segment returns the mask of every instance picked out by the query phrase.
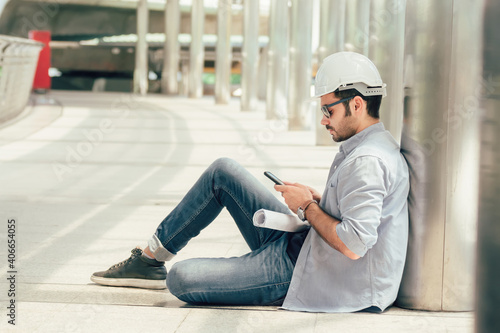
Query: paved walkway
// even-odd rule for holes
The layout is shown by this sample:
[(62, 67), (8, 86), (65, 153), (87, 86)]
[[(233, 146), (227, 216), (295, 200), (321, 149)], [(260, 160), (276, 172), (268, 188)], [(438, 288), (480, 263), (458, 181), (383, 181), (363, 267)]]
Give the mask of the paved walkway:
[[(0, 250), (0, 275), (1, 331), (32, 332), (334, 332), (471, 332), (473, 328), (473, 313), (438, 313), (403, 310), (394, 307), (384, 313), (324, 314), (287, 312), (273, 307), (194, 307), (177, 300), (167, 291), (152, 291), (129, 288), (101, 287), (90, 282), (90, 275), (128, 257), (129, 251), (137, 245), (144, 246), (157, 225), (182, 197), (206, 167), (216, 158), (224, 156), (236, 159), (272, 190), (272, 183), (261, 174), (268, 169), (283, 179), (309, 184), (321, 191), (331, 162), (337, 150), (336, 146), (315, 147), (313, 132), (288, 132), (280, 121), (266, 121), (263, 110), (248, 113), (240, 112), (238, 102), (233, 100), (228, 106), (215, 105), (212, 98), (192, 99), (151, 96), (142, 98), (129, 95), (55, 91), (46, 96), (38, 96), (35, 107), (30, 107), (15, 121), (0, 127), (0, 233), (3, 245), (7, 235), (9, 221), (15, 220), (16, 257), (14, 262), (15, 297), (9, 295), (7, 250), (4, 244)], [(174, 261), (197, 256), (227, 256), (240, 255), (249, 251), (227, 212), (223, 212), (218, 219), (187, 246)], [(8, 324), (9, 302), (15, 300), (16, 327)]]

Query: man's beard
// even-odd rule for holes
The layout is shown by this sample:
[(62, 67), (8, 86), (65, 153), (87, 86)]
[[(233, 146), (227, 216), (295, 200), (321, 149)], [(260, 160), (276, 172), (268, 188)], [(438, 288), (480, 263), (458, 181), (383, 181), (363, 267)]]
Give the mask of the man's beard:
[[(344, 135), (341, 134), (329, 125), (325, 125), (325, 126), (327, 130), (331, 130), (335, 133), (330, 135), (332, 135), (332, 140), (335, 142), (341, 142), (346, 140), (356, 134), (355, 130), (351, 128), (352, 129), (349, 129), (348, 133), (343, 133)], [(336, 133), (336, 137), (334, 136)]]

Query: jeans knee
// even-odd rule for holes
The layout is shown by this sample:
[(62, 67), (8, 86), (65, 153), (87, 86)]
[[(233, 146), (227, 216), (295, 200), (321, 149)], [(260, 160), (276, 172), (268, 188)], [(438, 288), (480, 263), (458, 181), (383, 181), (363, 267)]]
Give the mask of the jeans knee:
[(182, 281), (183, 281), (182, 277), (182, 273), (178, 269), (178, 263), (175, 263), (168, 272), (166, 281), (168, 290), (170, 291), (170, 293), (177, 297), (182, 293)]
[(190, 303), (195, 303), (198, 302), (189, 295), (194, 290), (200, 289), (199, 283), (201, 282), (199, 279), (200, 274), (197, 271), (196, 265), (192, 265), (189, 260), (183, 261), (177, 263), (172, 266), (167, 275), (167, 287), (170, 293), (179, 299), (185, 302)]
[(230, 158), (226, 157), (222, 157), (217, 159), (213, 162), (211, 166), (214, 170), (227, 171), (232, 169), (239, 164), (234, 160)]
[(214, 180), (214, 183), (219, 184), (226, 184), (230, 180), (237, 177), (238, 171), (243, 167), (234, 160), (229, 158), (223, 157), (224, 158), (219, 158), (213, 162), (211, 166), (213, 176)]

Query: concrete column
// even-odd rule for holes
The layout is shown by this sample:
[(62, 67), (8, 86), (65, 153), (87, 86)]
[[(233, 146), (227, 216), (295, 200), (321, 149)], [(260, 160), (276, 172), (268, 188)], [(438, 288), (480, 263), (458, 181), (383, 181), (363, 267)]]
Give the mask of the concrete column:
[(482, 88), (484, 108), (481, 127), (479, 208), (478, 229), (478, 247), (476, 271), (476, 333), (500, 332), (500, 317), (498, 313), (498, 301), (500, 297), (500, 286), (498, 279), (500, 272), (498, 261), (500, 254), (500, 205), (498, 204), (500, 195), (500, 151), (499, 147), (500, 137), (500, 65), (498, 61), (500, 57), (500, 37), (498, 33), (500, 29), (500, 2), (493, 0), (486, 0), (484, 15), (483, 55)]
[(258, 41), (259, 27), (259, 1), (246, 0), (244, 1), (243, 18), (243, 37), (242, 60), (242, 64), (241, 87), (242, 91), (241, 100), (241, 111), (252, 111), (256, 109), (257, 105), (257, 89), (259, 66), (259, 45)]
[(5, 6), (9, 0), (0, 0), (0, 17), (2, 13)]
[(435, 311), (469, 311), (474, 308), (473, 297), (477, 218), (478, 207), (479, 139), (480, 91), (484, 84), (480, 77), (482, 1), (462, 0), (449, 0), (443, 1), (421, 0), (407, 2), (406, 18), (405, 73), (406, 92), (404, 116), (405, 124), (401, 141), (402, 151), (408, 163), (410, 174), (409, 214), (410, 218), (409, 243), (404, 274), (396, 305), (408, 308)]
[(137, 10), (137, 40), (135, 56), (135, 65), (134, 76), (133, 91), (142, 95), (146, 95), (148, 90), (148, 46), (146, 38), (148, 30), (149, 13), (147, 0), (139, 0)]
[(383, 82), (387, 84), (387, 95), (383, 100), (380, 111), (380, 117), (384, 124), (386, 129), (389, 130), (398, 143), (400, 141), (403, 122), (403, 104), (404, 94), (403, 79), (404, 45), (405, 19), (406, 0), (372, 0), (371, 4), (370, 25), (370, 36), (369, 57), (377, 67), (382, 78)]
[(192, 0), (191, 23), (191, 33), (190, 56), (189, 70), (188, 89), (188, 96), (192, 98), (200, 98), (203, 94), (203, 86), (202, 77), (204, 65), (204, 46), (203, 42), (204, 26), (204, 20), (205, 16), (204, 9), (203, 0)]
[(290, 70), (288, 96), (288, 104), (289, 126), (289, 130), (307, 130), (311, 128), (312, 121), (310, 112), (311, 100), (310, 102), (312, 77), (312, 44), (312, 17), (313, 3), (309, 0), (292, 0), (290, 24), (290, 47), (289, 51), (290, 57)]
[[(327, 0), (321, 0), (320, 5), (320, 31), (318, 53), (318, 69), (321, 65), (323, 60), (329, 55), (338, 52), (344, 51), (345, 26), (346, 6), (346, 0), (339, 0), (335, 1)], [(315, 114), (316, 118), (315, 122), (316, 126), (316, 145), (332, 145), (333, 141), (329, 132), (325, 130), (325, 127), (320, 124), (322, 113), (320, 109), (320, 101), (318, 100), (318, 106)]]
[(189, 92), (189, 83), (188, 85), (189, 79), (189, 60), (181, 60), (180, 64), (181, 70), (181, 79), (179, 93), (184, 96), (188, 96)]
[(370, 0), (350, 0), (345, 3), (347, 4), (346, 11), (346, 19), (345, 51), (351, 51), (363, 54), (368, 56), (369, 48), (369, 31), (370, 9)]
[(180, 57), (180, 46), (178, 41), (178, 37), (180, 29), (180, 11), (179, 0), (167, 0), (165, 8), (165, 33), (164, 54), (164, 58), (162, 74), (161, 86), (163, 94), (178, 94), (179, 89), (178, 84), (179, 59)]
[(268, 67), (268, 53), (269, 47), (267, 44), (262, 50), (259, 55), (258, 68), (257, 80), (258, 84), (257, 89), (257, 94), (258, 100), (263, 100), (264, 102), (267, 98), (267, 89)]
[(288, 80), (288, 20), (289, 13), (288, 0), (273, 0), (270, 5), (269, 26), (269, 38), (268, 61), (267, 81), (266, 104), (266, 119), (287, 119), (287, 102)]
[(339, 0), (335, 1), (327, 0), (320, 0), (320, 31), (318, 53), (318, 65), (320, 66), (324, 58), (334, 53), (344, 51), (346, 6), (346, 0)]
[(232, 47), (230, 39), (231, 35), (232, 9), (232, 1), (223, 0), (219, 0), (218, 4), (217, 19), (217, 38), (216, 51), (215, 74), (215, 102), (218, 104), (228, 104), (231, 95), (230, 88), (230, 81), (232, 58)]

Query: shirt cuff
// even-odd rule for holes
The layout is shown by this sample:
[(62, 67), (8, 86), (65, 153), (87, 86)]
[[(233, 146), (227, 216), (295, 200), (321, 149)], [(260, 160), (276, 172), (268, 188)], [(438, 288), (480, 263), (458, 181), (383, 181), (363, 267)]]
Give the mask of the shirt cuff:
[(347, 222), (343, 221), (337, 224), (336, 229), (337, 234), (340, 239), (350, 251), (354, 253), (360, 257), (363, 257), (366, 253), (368, 249), (367, 249), (366, 245), (362, 242), (354, 228)]

